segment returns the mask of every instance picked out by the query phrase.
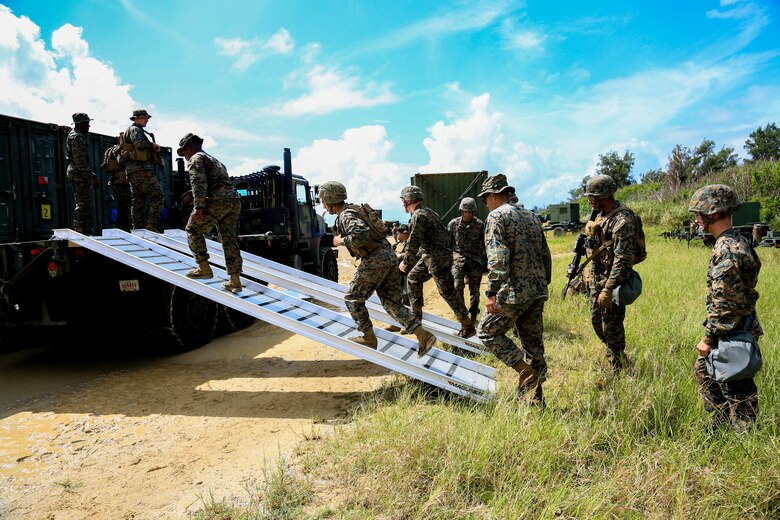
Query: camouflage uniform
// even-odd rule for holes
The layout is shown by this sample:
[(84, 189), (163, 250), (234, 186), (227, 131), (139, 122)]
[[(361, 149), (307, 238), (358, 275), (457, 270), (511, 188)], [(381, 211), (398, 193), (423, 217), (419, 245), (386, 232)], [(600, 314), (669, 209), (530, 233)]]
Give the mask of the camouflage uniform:
[(480, 295), (480, 286), (483, 274), (483, 260), (486, 255), (484, 238), (485, 226), (482, 220), (474, 217), (468, 222), (461, 217), (457, 217), (449, 222), (448, 229), (453, 241), (453, 263), (452, 272), (455, 288), (461, 300), (464, 300), (465, 280), (468, 280), (470, 298), (468, 311), (474, 320), (479, 311)]
[[(756, 288), (758, 277), (762, 264), (749, 239), (730, 227), (718, 236), (713, 247), (707, 273), (706, 318), (703, 324), (705, 331), (703, 342), (713, 347), (717, 347), (718, 339), (745, 330), (757, 338), (764, 334), (756, 313), (756, 302), (759, 296)], [(730, 421), (738, 430), (755, 421), (758, 411), (758, 390), (753, 378), (730, 382), (718, 382), (707, 373), (704, 357), (699, 356), (695, 364), (695, 373), (706, 411), (713, 412), (716, 425)], [(729, 214), (740, 205), (731, 187), (723, 185), (710, 185), (702, 188), (695, 193), (691, 201), (691, 211), (697, 211), (707, 215), (723, 212)]]
[[(124, 139), (126, 143), (132, 143), (136, 150), (146, 151), (147, 160), (140, 160), (126, 159), (126, 172), (130, 187), (132, 202), (132, 223), (134, 228), (138, 229), (150, 226), (156, 227), (164, 206), (164, 198), (160, 183), (154, 171), (155, 164), (152, 159), (154, 155), (152, 141), (147, 137), (147, 133), (144, 128), (134, 123), (124, 131)], [(147, 214), (147, 196), (149, 200), (149, 210)]]
[(543, 309), (548, 296), (547, 286), (551, 279), (551, 256), (541, 224), (537, 216), (515, 204), (505, 203), (489, 213), (485, 225), (485, 243), (488, 260), (487, 292), (496, 293), (496, 302), (500, 310), (498, 314), (484, 313), (478, 328), (478, 335), (487, 349), (511, 368), (524, 359), (523, 353), (506, 334), (515, 323), (523, 349), (531, 359), (531, 365), (543, 380), (548, 370), (544, 354), (543, 329)]
[(194, 208), (203, 210), (201, 223), (195, 221), (194, 212), (190, 217), (186, 227), (189, 246), (197, 263), (207, 261), (209, 256), (204, 235), (209, 232), (216, 226), (221, 238), (225, 259), (227, 274), (241, 274), (242, 262), (237, 237), (241, 200), (230, 179), (226, 167), (219, 161), (202, 150), (191, 156), (187, 164), (194, 202)]
[(354, 257), (361, 258), (358, 267), (345, 295), (345, 303), (360, 332), (364, 334), (373, 332), (373, 326), (365, 305), (366, 300), (376, 291), (385, 310), (409, 332), (413, 332), (421, 323), (402, 303), (402, 282), (397, 259), (387, 238), (375, 239), (368, 224), (359, 216), (356, 205), (346, 204), (337, 217), (335, 223), (336, 234), (341, 235), (344, 240), (343, 244)]
[(433, 278), (440, 294), (453, 311), (458, 320), (462, 322), (470, 318), (462, 298), (456, 293), (452, 271), (453, 258), (451, 238), (439, 217), (434, 211), (420, 203), (413, 211), (409, 225), (410, 232), (403, 260), (408, 265), (413, 266), (407, 276), (410, 293), (410, 303), (416, 317), (421, 320), (423, 309), (423, 284)]
[(67, 178), (73, 187), (75, 200), (74, 221), (74, 227), (83, 232), (90, 232), (92, 225), (92, 173), (89, 168), (88, 157), (88, 148), (87, 133), (74, 128), (69, 133), (66, 140)]
[(589, 258), (602, 245), (611, 241), (592, 261), (589, 275), (591, 280), (590, 291), (590, 309), (593, 328), (599, 338), (607, 347), (607, 355), (615, 366), (621, 366), (625, 357), (625, 333), (623, 324), (627, 306), (613, 303), (606, 310), (598, 305), (598, 297), (603, 289), (614, 290), (628, 279), (636, 258), (638, 246), (636, 240), (636, 222), (630, 210), (619, 201), (615, 201), (615, 206), (609, 211), (600, 213), (586, 224), (586, 233), (588, 237), (586, 244), (586, 251)]
[[(408, 306), (410, 305), (409, 294), (409, 289), (408, 285), (407, 274), (399, 271), (401, 273), (402, 287), (402, 303)], [(400, 242), (396, 239), (395, 243), (392, 245), (393, 251), (397, 258), (399, 265), (405, 253), (407, 241)], [(408, 234), (408, 225), (401, 225), (398, 230)]]

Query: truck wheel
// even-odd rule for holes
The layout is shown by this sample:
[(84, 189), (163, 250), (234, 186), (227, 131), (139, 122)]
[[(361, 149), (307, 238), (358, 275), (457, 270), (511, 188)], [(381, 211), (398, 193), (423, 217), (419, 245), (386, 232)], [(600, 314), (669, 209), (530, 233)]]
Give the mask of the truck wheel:
[(215, 335), (227, 334), (245, 329), (255, 322), (255, 318), (244, 313), (222, 305), (218, 305), (216, 324)]
[(338, 282), (338, 266), (335, 254), (330, 247), (320, 248), (320, 264), (317, 275), (330, 281)]
[(217, 303), (178, 287), (172, 286), (169, 292), (167, 301), (170, 324), (173, 333), (178, 339), (180, 343), (179, 352), (185, 352), (200, 347), (209, 342), (213, 337), (215, 329), (217, 313)]
[(564, 236), (565, 232), (565, 228), (561, 227), (562, 226), (558, 226), (553, 228), (553, 236), (558, 237)]

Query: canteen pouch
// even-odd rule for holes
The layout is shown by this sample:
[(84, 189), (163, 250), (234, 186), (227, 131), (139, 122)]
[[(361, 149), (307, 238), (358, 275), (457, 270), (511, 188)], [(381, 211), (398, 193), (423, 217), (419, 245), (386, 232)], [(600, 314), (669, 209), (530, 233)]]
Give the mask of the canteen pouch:
[(617, 305), (630, 305), (642, 294), (642, 280), (639, 274), (632, 269), (630, 274), (625, 283), (617, 287), (613, 292), (613, 302)]
[(757, 339), (750, 333), (744, 331), (735, 334), (719, 338), (717, 347), (713, 348), (705, 359), (705, 365), (710, 376), (718, 382), (734, 382), (754, 377), (762, 367), (763, 362)]

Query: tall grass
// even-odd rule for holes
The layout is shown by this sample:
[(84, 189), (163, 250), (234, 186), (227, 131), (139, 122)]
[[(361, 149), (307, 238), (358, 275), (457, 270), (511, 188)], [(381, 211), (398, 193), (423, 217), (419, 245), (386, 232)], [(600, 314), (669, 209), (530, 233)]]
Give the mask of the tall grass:
[[(708, 251), (699, 243), (666, 242), (649, 232), (649, 258), (637, 268), (644, 280), (644, 295), (628, 309), (626, 321), (628, 351), (633, 366), (621, 377), (612, 377), (602, 347), (591, 330), (587, 302), (581, 296), (562, 301), (560, 295), (568, 254), (555, 257), (550, 299), (545, 310), (545, 336), (550, 376), (545, 386), (548, 409), (541, 411), (513, 400), (516, 374), (493, 359), (484, 360), (498, 367), (498, 393), (491, 404), (477, 404), (427, 391), (426, 387), (411, 381), (374, 396), (356, 413), (354, 424), (330, 438), (310, 444), (306, 464), (319, 498), (308, 512), (312, 516), (354, 518), (774, 518), (780, 517), (780, 445), (777, 439), (777, 328), (773, 313), (780, 299), (776, 280), (780, 270), (780, 257), (775, 250), (759, 250), (764, 263), (760, 284), (759, 313), (766, 333), (761, 340), (766, 366), (757, 378), (762, 409), (756, 429), (743, 437), (729, 430), (711, 432), (700, 402), (692, 372), (696, 343), (701, 336)], [(552, 251), (567, 251), (573, 238), (550, 238)]]

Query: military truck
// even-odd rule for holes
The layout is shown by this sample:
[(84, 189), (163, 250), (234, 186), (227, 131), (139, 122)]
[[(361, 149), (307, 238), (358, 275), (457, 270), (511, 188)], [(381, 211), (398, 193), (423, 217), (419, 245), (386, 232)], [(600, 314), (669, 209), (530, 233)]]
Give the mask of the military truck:
[(577, 203), (565, 203), (563, 204), (555, 204), (548, 206), (544, 220), (543, 229), (546, 231), (552, 231), (554, 236), (563, 236), (568, 230), (573, 232), (581, 230), (586, 223), (580, 222), (580, 205)]
[[(242, 327), (252, 321), (211, 301), (64, 240), (53, 240), (53, 229), (72, 227), (74, 206), (73, 189), (66, 179), (65, 142), (69, 127), (0, 115), (0, 344), (21, 340), (52, 344), (84, 343), (111, 349), (121, 344), (144, 345), (157, 352), (185, 351), (203, 345), (215, 335)], [(292, 174), (289, 150), (285, 150), (283, 174), (278, 166), (233, 179), (244, 200), (239, 231), (244, 249), (336, 280), (338, 275), (334, 251), (330, 248), (332, 235), (315, 211), (316, 197), (305, 178)], [(173, 171), (171, 147), (162, 147), (163, 165), (155, 170), (164, 194), (164, 209), (160, 221), (162, 229), (183, 228), (190, 213), (181, 196), (191, 188), (182, 159)], [(107, 183), (108, 173), (100, 168), (105, 150), (116, 143), (115, 137), (89, 133), (89, 160), (101, 183), (95, 190), (93, 213), (93, 233), (100, 234), (103, 229), (116, 227), (116, 202)]]

